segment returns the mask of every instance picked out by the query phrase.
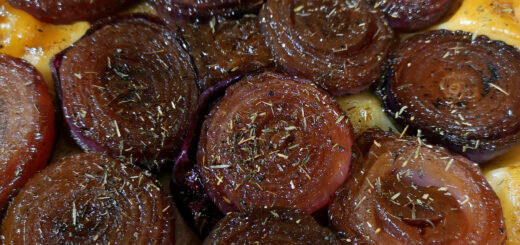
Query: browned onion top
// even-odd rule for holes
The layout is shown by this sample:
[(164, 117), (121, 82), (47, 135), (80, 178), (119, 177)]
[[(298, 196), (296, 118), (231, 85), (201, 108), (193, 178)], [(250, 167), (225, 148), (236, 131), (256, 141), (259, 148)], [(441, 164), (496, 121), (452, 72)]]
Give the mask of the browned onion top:
[(174, 22), (180, 19), (184, 19), (192, 21), (199, 20), (204, 20), (216, 15), (222, 15), (233, 16), (245, 12), (249, 12), (259, 8), (263, 4), (264, 0), (152, 0), (153, 5), (157, 11), (165, 20)]
[(381, 14), (370, 6), (365, 1), (349, 0), (345, 1), (325, 0), (269, 0), (261, 11), (262, 28), (266, 36), (268, 44), (272, 49), (276, 61), (290, 73), (306, 76), (334, 95), (340, 95), (359, 92), (372, 84), (381, 74), (383, 65), (393, 40), (393, 32), (383, 19)]
[(217, 17), (213, 19), (208, 23), (202, 24), (193, 24), (182, 22), (177, 23), (181, 32), (183, 37), (187, 42), (189, 51), (194, 60), (198, 75), (198, 83), (201, 89), (205, 90), (212, 86), (232, 73), (252, 71), (272, 64), (272, 57), (270, 49), (266, 45), (263, 36), (260, 31), (259, 18), (253, 15), (248, 15), (236, 20)]
[(57, 24), (67, 24), (79, 21), (94, 21), (108, 15), (112, 14), (125, 8), (138, 1), (136, 0), (33, 0), (29, 1), (25, 0), (8, 0), (10, 4), (17, 8), (22, 9), (41, 21)]
[(74, 243), (127, 244), (171, 244), (174, 240), (174, 223), (171, 202), (160, 189), (158, 182), (148, 173), (141, 170), (134, 165), (122, 163), (107, 156), (95, 153), (70, 156), (48, 167), (31, 179), (9, 206), (6, 216), (2, 224), (0, 242), (7, 244), (70, 244)]
[(330, 244), (344, 244), (338, 238), (336, 234), (327, 228), (321, 226), (310, 216), (304, 212), (299, 210), (286, 208), (271, 208), (267, 209), (261, 208), (256, 208), (243, 213), (229, 213), (220, 221), (218, 225), (206, 239), (203, 244), (209, 245), (226, 244)]
[(161, 164), (165, 160), (172, 159), (179, 150), (192, 113), (197, 103), (198, 91), (195, 81), (195, 74), (188, 54), (177, 41), (175, 35), (171, 33), (162, 25), (149, 21), (144, 18), (127, 18), (101, 27), (77, 42), (69, 49), (65, 51), (59, 70), (59, 83), (57, 87), (61, 89), (63, 111), (75, 137), (83, 148), (98, 151), (105, 151), (117, 156), (123, 156), (151, 168)]
[(0, 211), (4, 206), (9, 197), (39, 170), (45, 166), (51, 153), (54, 142), (55, 133), (54, 124), (54, 107), (47, 86), (40, 73), (27, 61), (5, 55), (0, 55), (0, 182)]
[(228, 89), (225, 95), (212, 110), (203, 125), (197, 157), (197, 164), (202, 176), (202, 181), (208, 193), (223, 212), (239, 209), (243, 210), (253, 206), (283, 206), (296, 207), (311, 213), (327, 204), (331, 195), (345, 179), (350, 164), (352, 140), (351, 126), (331, 97), (304, 80), (292, 78), (274, 73), (265, 73), (248, 77)]
[[(493, 244), (503, 244), (505, 237), (503, 216), (498, 198), (482, 175), (476, 164), (459, 155), (455, 155), (440, 147), (427, 145), (418, 138), (393, 136), (387, 135), (371, 141), (365, 149), (363, 156), (354, 164), (351, 177), (337, 193), (335, 199), (330, 206), (329, 211), (333, 227), (348, 234), (354, 234), (358, 241), (363, 244)], [(362, 135), (366, 139), (370, 139), (366, 135)]]
[(379, 8), (385, 15), (391, 27), (396, 30), (410, 32), (425, 29), (437, 23), (449, 10), (454, 0), (368, 0), (375, 8)]
[[(477, 161), (488, 159), (493, 156), (492, 152), (508, 148), (517, 141), (520, 128), (520, 94), (515, 92), (520, 90), (520, 78), (517, 74), (520, 70), (520, 51), (501, 42), (490, 40), (486, 37), (462, 32), (435, 31), (411, 37), (405, 41), (394, 51), (392, 65), (387, 73), (387, 105), (392, 113), (396, 115), (403, 125), (409, 125), (423, 130), (432, 141), (445, 143), (453, 149), (467, 155)], [(481, 151), (483, 156), (474, 157)]]

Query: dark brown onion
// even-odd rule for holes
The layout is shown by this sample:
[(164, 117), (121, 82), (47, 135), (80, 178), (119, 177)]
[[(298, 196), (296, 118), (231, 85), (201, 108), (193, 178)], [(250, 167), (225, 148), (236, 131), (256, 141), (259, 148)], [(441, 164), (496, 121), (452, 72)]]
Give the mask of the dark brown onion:
[(367, 152), (353, 166), (349, 180), (338, 191), (329, 209), (332, 225), (336, 229), (343, 232), (355, 234), (357, 240), (364, 244), (500, 244), (505, 241), (504, 224), (501, 207), (498, 198), (482, 175), (476, 164), (459, 155), (455, 155), (440, 147), (425, 144), (420, 138), (403, 137), (388, 135), (381, 137), (373, 137), (364, 135), (360, 139), (374, 138)]
[(78, 21), (94, 21), (122, 10), (134, 3), (139, 2), (136, 0), (33, 0), (29, 1), (25, 0), (8, 0), (10, 4), (16, 8), (22, 9), (41, 21), (56, 24), (69, 24)]
[(171, 201), (160, 188), (158, 181), (153, 179), (150, 173), (143, 171), (133, 165), (120, 162), (102, 154), (92, 153), (70, 156), (57, 163), (50, 166), (31, 179), (9, 206), (6, 216), (2, 223), (0, 241), (4, 244), (65, 244), (80, 243), (163, 244), (171, 244), (175, 241), (174, 234), (174, 225), (173, 208)]
[(199, 87), (203, 90), (207, 89), (230, 74), (252, 71), (270, 65), (272, 61), (271, 51), (266, 46), (263, 35), (261, 34), (259, 20), (256, 16), (247, 15), (237, 20), (217, 17), (213, 19), (208, 23), (202, 24), (192, 24), (184, 22), (177, 23), (184, 39), (187, 44), (189, 52), (193, 59), (199, 77), (198, 81)]
[(122, 156), (147, 168), (156, 168), (166, 161), (171, 160), (180, 150), (185, 132), (188, 128), (192, 113), (195, 109), (198, 96), (198, 91), (195, 81), (195, 74), (188, 54), (176, 40), (176, 35), (170, 33), (166, 27), (147, 17), (141, 16), (133, 16), (126, 18), (104, 21), (105, 25), (95, 25), (93, 30), (53, 60), (54, 69), (65, 118), (75, 138), (82, 148), (95, 151), (107, 152), (115, 156)]
[(393, 31), (382, 18), (382, 14), (375, 10), (364, 1), (349, 0), (345, 1), (325, 0), (270, 0), (265, 5), (260, 14), (262, 28), (268, 44), (272, 49), (276, 62), (282, 66), (290, 73), (309, 78), (333, 95), (341, 95), (358, 92), (367, 88), (378, 79), (382, 72), (387, 55), (393, 42)]
[(253, 11), (258, 9), (263, 4), (264, 0), (152, 0), (152, 3), (160, 16), (168, 22), (174, 22), (178, 20), (187, 20), (191, 21), (202, 20), (206, 20), (213, 16), (219, 15), (232, 16)]
[(46, 165), (51, 154), (55, 136), (54, 117), (54, 108), (48, 88), (40, 73), (30, 64), (24, 60), (0, 54), (0, 182), (0, 210), (4, 207), (9, 197), (16, 193), (17, 189), (22, 187), (35, 173)]
[(453, 32), (444, 30), (430, 32), (412, 37), (401, 43), (392, 56), (392, 64), (388, 71), (384, 91), (386, 95), (386, 105), (393, 116), (395, 115), (402, 126), (408, 125), (412, 128), (421, 130), (433, 142), (443, 144), (450, 149), (460, 153), (477, 162), (482, 162), (502, 153), (520, 140), (520, 94), (515, 92), (520, 90), (520, 79), (517, 75), (520, 71), (520, 51), (502, 42), (490, 40), (486, 37), (463, 32)]
[(269, 72), (248, 77), (230, 87), (209, 114), (202, 128), (197, 157), (197, 166), (207, 193), (222, 211), (243, 210), (253, 206), (286, 206), (299, 208), (311, 213), (327, 204), (335, 190), (345, 180), (350, 164), (352, 141), (352, 130), (350, 124), (330, 96), (304, 80)]
[(345, 244), (339, 239), (336, 234), (327, 228), (321, 226), (310, 216), (304, 212), (299, 210), (286, 208), (258, 208), (242, 213), (228, 213), (225, 218), (220, 221), (218, 225), (203, 243), (204, 245), (231, 244), (308, 244), (312, 245), (321, 244)]
[(398, 31), (411, 32), (425, 29), (437, 23), (447, 13), (454, 1), (455, 0), (370, 0), (369, 2), (374, 5), (375, 8), (379, 8), (385, 15), (391, 27)]

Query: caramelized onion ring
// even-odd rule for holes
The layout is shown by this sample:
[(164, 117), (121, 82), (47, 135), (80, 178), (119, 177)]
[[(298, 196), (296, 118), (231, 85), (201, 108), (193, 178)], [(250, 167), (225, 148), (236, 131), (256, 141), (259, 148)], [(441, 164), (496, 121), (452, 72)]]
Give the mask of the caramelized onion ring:
[(375, 8), (380, 8), (382, 12), (384, 12), (389, 23), (392, 28), (399, 31), (411, 32), (425, 29), (435, 24), (447, 13), (454, 1), (455, 0), (369, 0), (373, 4)]
[(342, 244), (335, 233), (327, 228), (321, 226), (310, 216), (303, 211), (286, 208), (272, 208), (266, 209), (262, 208), (258, 208), (242, 213), (229, 213), (225, 218), (220, 221), (218, 225), (206, 239), (203, 244), (207, 245), (214, 244), (253, 244), (257, 243), (266, 244)]
[(117, 12), (129, 6), (133, 3), (137, 2), (137, 0), (33, 0), (29, 1), (25, 0), (8, 0), (10, 4), (16, 8), (22, 9), (41, 21), (56, 24), (69, 24), (78, 21), (93, 21)]
[(174, 220), (170, 201), (159, 188), (158, 182), (134, 165), (122, 163), (107, 156), (96, 153), (74, 155), (48, 167), (31, 179), (10, 205), (2, 225), (1, 235), (4, 244), (57, 244), (88, 243), (155, 244), (171, 244), (175, 241), (174, 236)]
[(388, 71), (387, 83), (384, 89), (386, 93), (386, 104), (392, 115), (396, 115), (400, 124), (419, 129), (433, 142), (445, 144), (449, 148), (462, 154), (477, 162), (485, 161), (505, 151), (518, 141), (520, 136), (520, 92), (520, 77), (516, 74), (520, 73), (520, 51), (502, 42), (493, 41), (483, 36), (477, 37), (465, 32), (452, 32), (443, 30), (415, 36), (403, 42), (394, 52), (392, 65)]
[(364, 244), (503, 244), (505, 237), (503, 216), (498, 198), (482, 175), (477, 165), (461, 156), (452, 154), (440, 147), (426, 145), (419, 139), (388, 136), (376, 138), (360, 161), (356, 163), (351, 171), (352, 175), (342, 188), (338, 190), (329, 210), (333, 227), (343, 232), (356, 234), (357, 239)]
[(195, 66), (199, 77), (198, 81), (199, 87), (204, 91), (226, 77), (230, 74), (240, 73), (252, 71), (272, 64), (272, 57), (270, 49), (266, 46), (263, 35), (261, 33), (259, 19), (255, 16), (245, 16), (237, 20), (217, 17), (209, 23), (201, 24), (195, 24), (180, 22), (178, 24), (183, 37), (187, 44), (190, 54), (193, 58)]
[(335, 190), (345, 180), (350, 164), (352, 141), (352, 128), (337, 106), (327, 94), (308, 83), (274, 73), (264, 73), (259, 75), (248, 77), (229, 88), (224, 96), (212, 110), (203, 125), (197, 156), (197, 166), (200, 172), (205, 189), (212, 199), (223, 212), (259, 206), (286, 206), (299, 208), (311, 213), (327, 204)]
[(259, 8), (263, 4), (263, 0), (152, 0), (152, 3), (161, 17), (168, 21), (174, 22), (177, 20), (182, 19), (194, 21), (198, 19), (207, 19), (212, 16), (221, 15), (231, 16), (246, 12), (249, 12)]
[(86, 36), (77, 42), (54, 60), (55, 74), (60, 92), (64, 115), (73, 135), (82, 148), (96, 151), (107, 152), (116, 156), (123, 156), (149, 168), (155, 168), (166, 160), (171, 160), (180, 149), (184, 133), (188, 126), (191, 115), (195, 109), (198, 95), (195, 79), (195, 74), (188, 54), (176, 40), (176, 36), (170, 33), (163, 25), (153, 22), (152, 19), (141, 16), (107, 21), (106, 25), (99, 25)]
[(391, 28), (383, 21), (379, 12), (373, 9), (364, 1), (349, 0), (345, 1), (324, 0), (269, 0), (261, 11), (262, 28), (268, 44), (272, 49), (276, 61), (290, 73), (307, 77), (332, 94), (339, 95), (358, 92), (370, 86), (380, 76), (389, 50), (393, 42), (393, 33)]
[(3, 208), (9, 197), (40, 169), (44, 167), (48, 160), (51, 153), (55, 138), (54, 117), (54, 107), (47, 86), (40, 73), (31, 65), (23, 60), (0, 54), (0, 181), (0, 210)]

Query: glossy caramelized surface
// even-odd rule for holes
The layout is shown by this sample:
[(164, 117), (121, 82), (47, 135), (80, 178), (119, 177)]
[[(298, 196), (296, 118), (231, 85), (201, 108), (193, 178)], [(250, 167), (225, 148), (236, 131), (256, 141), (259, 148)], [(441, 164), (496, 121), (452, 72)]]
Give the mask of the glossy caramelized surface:
[(413, 128), (421, 129), (432, 142), (443, 143), (449, 148), (464, 155), (477, 162), (483, 162), (503, 153), (518, 142), (520, 126), (520, 94), (516, 93), (520, 88), (520, 79), (517, 75), (520, 70), (520, 51), (502, 42), (494, 41), (482, 36), (475, 36), (469, 33), (460, 32), (436, 31), (414, 36), (404, 41), (393, 52), (390, 68), (387, 72), (385, 90), (387, 106), (403, 126), (408, 125)]
[(147, 19), (148, 17), (130, 16), (108, 21), (77, 42), (73, 47), (65, 51), (55, 62), (64, 115), (79, 145), (86, 149), (104, 152), (117, 156), (124, 156), (137, 164), (151, 168), (157, 168), (167, 159), (173, 159), (180, 149), (184, 132), (187, 128), (191, 113), (195, 108), (198, 95), (195, 79), (195, 73), (187, 53), (176, 40), (176, 36), (169, 32), (166, 27)]
[(334, 95), (341, 95), (357, 93), (367, 88), (378, 79), (382, 71), (382, 66), (385, 62), (387, 54), (393, 42), (393, 31), (382, 18), (382, 14), (368, 5), (365, 1), (301, 0), (271, 0), (266, 3), (260, 14), (264, 34), (268, 45), (272, 50), (276, 62), (288, 72), (294, 74), (311, 79), (328, 92)]
[(217, 15), (226, 15), (231, 16), (236, 15), (256, 9), (258, 9), (263, 4), (263, 0), (152, 0), (153, 5), (159, 14), (165, 19), (173, 22), (180, 19), (184, 19), (193, 21), (196, 20), (206, 20), (211, 17)]
[(11, 5), (27, 12), (37, 19), (44, 22), (56, 24), (69, 24), (78, 21), (94, 21), (112, 14), (124, 9), (134, 3), (138, 2), (138, 0), (33, 0), (29, 1), (25, 0), (8, 0)]
[(271, 51), (266, 45), (260, 30), (259, 17), (252, 15), (247, 15), (237, 20), (217, 17), (206, 23), (193, 24), (184, 22), (177, 23), (183, 38), (187, 43), (189, 52), (193, 58), (194, 64), (197, 70), (199, 87), (203, 90), (207, 89), (223, 79), (230, 74), (251, 71), (270, 65), (272, 61)]
[(117, 242), (123, 244), (171, 244), (174, 240), (174, 219), (172, 214), (173, 208), (169, 199), (160, 189), (159, 184), (150, 173), (145, 172), (133, 165), (123, 163), (101, 154), (89, 153), (70, 156), (48, 167), (31, 179), (9, 206), (6, 216), (2, 223), (0, 241), (4, 244), (56, 244), (79, 243), (112, 243)]
[(306, 81), (268, 72), (246, 78), (227, 89), (226, 93), (212, 109), (203, 125), (197, 155), (197, 165), (207, 192), (223, 212), (246, 209), (259, 206), (278, 206), (295, 207), (311, 213), (326, 205), (329, 201), (331, 195), (346, 178), (350, 163), (352, 142), (352, 131), (347, 119), (333, 102), (331, 97)]
[(322, 244), (344, 244), (336, 234), (329, 229), (321, 226), (315, 221), (313, 217), (299, 210), (284, 208), (257, 208), (241, 213), (230, 213), (220, 221), (216, 228), (208, 237), (203, 244), (208, 245), (247, 244), (307, 244), (311, 245)]
[(36, 172), (45, 166), (51, 154), (55, 136), (54, 119), (54, 109), (48, 89), (39, 72), (27, 62), (20, 59), (0, 54), (0, 183), (0, 210), (4, 207), (9, 197), (16, 193), (17, 189), (21, 188)]
[(477, 165), (463, 157), (449, 152), (441, 147), (427, 145), (417, 138), (405, 137), (401, 138), (397, 135), (362, 135), (357, 145), (361, 150), (361, 157), (353, 163), (352, 174), (345, 184), (337, 193), (329, 209), (332, 226), (345, 233), (354, 235), (355, 240), (363, 244), (399, 244), (403, 243), (420, 244), (501, 244), (505, 241), (505, 228), (500, 205), (498, 198), (482, 175)]

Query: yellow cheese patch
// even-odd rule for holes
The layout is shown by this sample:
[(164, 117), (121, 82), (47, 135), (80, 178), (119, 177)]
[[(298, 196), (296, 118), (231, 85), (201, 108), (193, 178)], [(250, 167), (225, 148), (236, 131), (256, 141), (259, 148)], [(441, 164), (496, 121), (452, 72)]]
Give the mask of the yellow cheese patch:
[(35, 66), (42, 74), (49, 85), (52, 94), (54, 94), (53, 83), (49, 63), (50, 59), (56, 54), (67, 47), (81, 37), (90, 26), (87, 22), (80, 22), (70, 25), (53, 25), (40, 22), (25, 12), (14, 8), (9, 5), (6, 0), (0, 0), (0, 53), (2, 53), (25, 59)]

